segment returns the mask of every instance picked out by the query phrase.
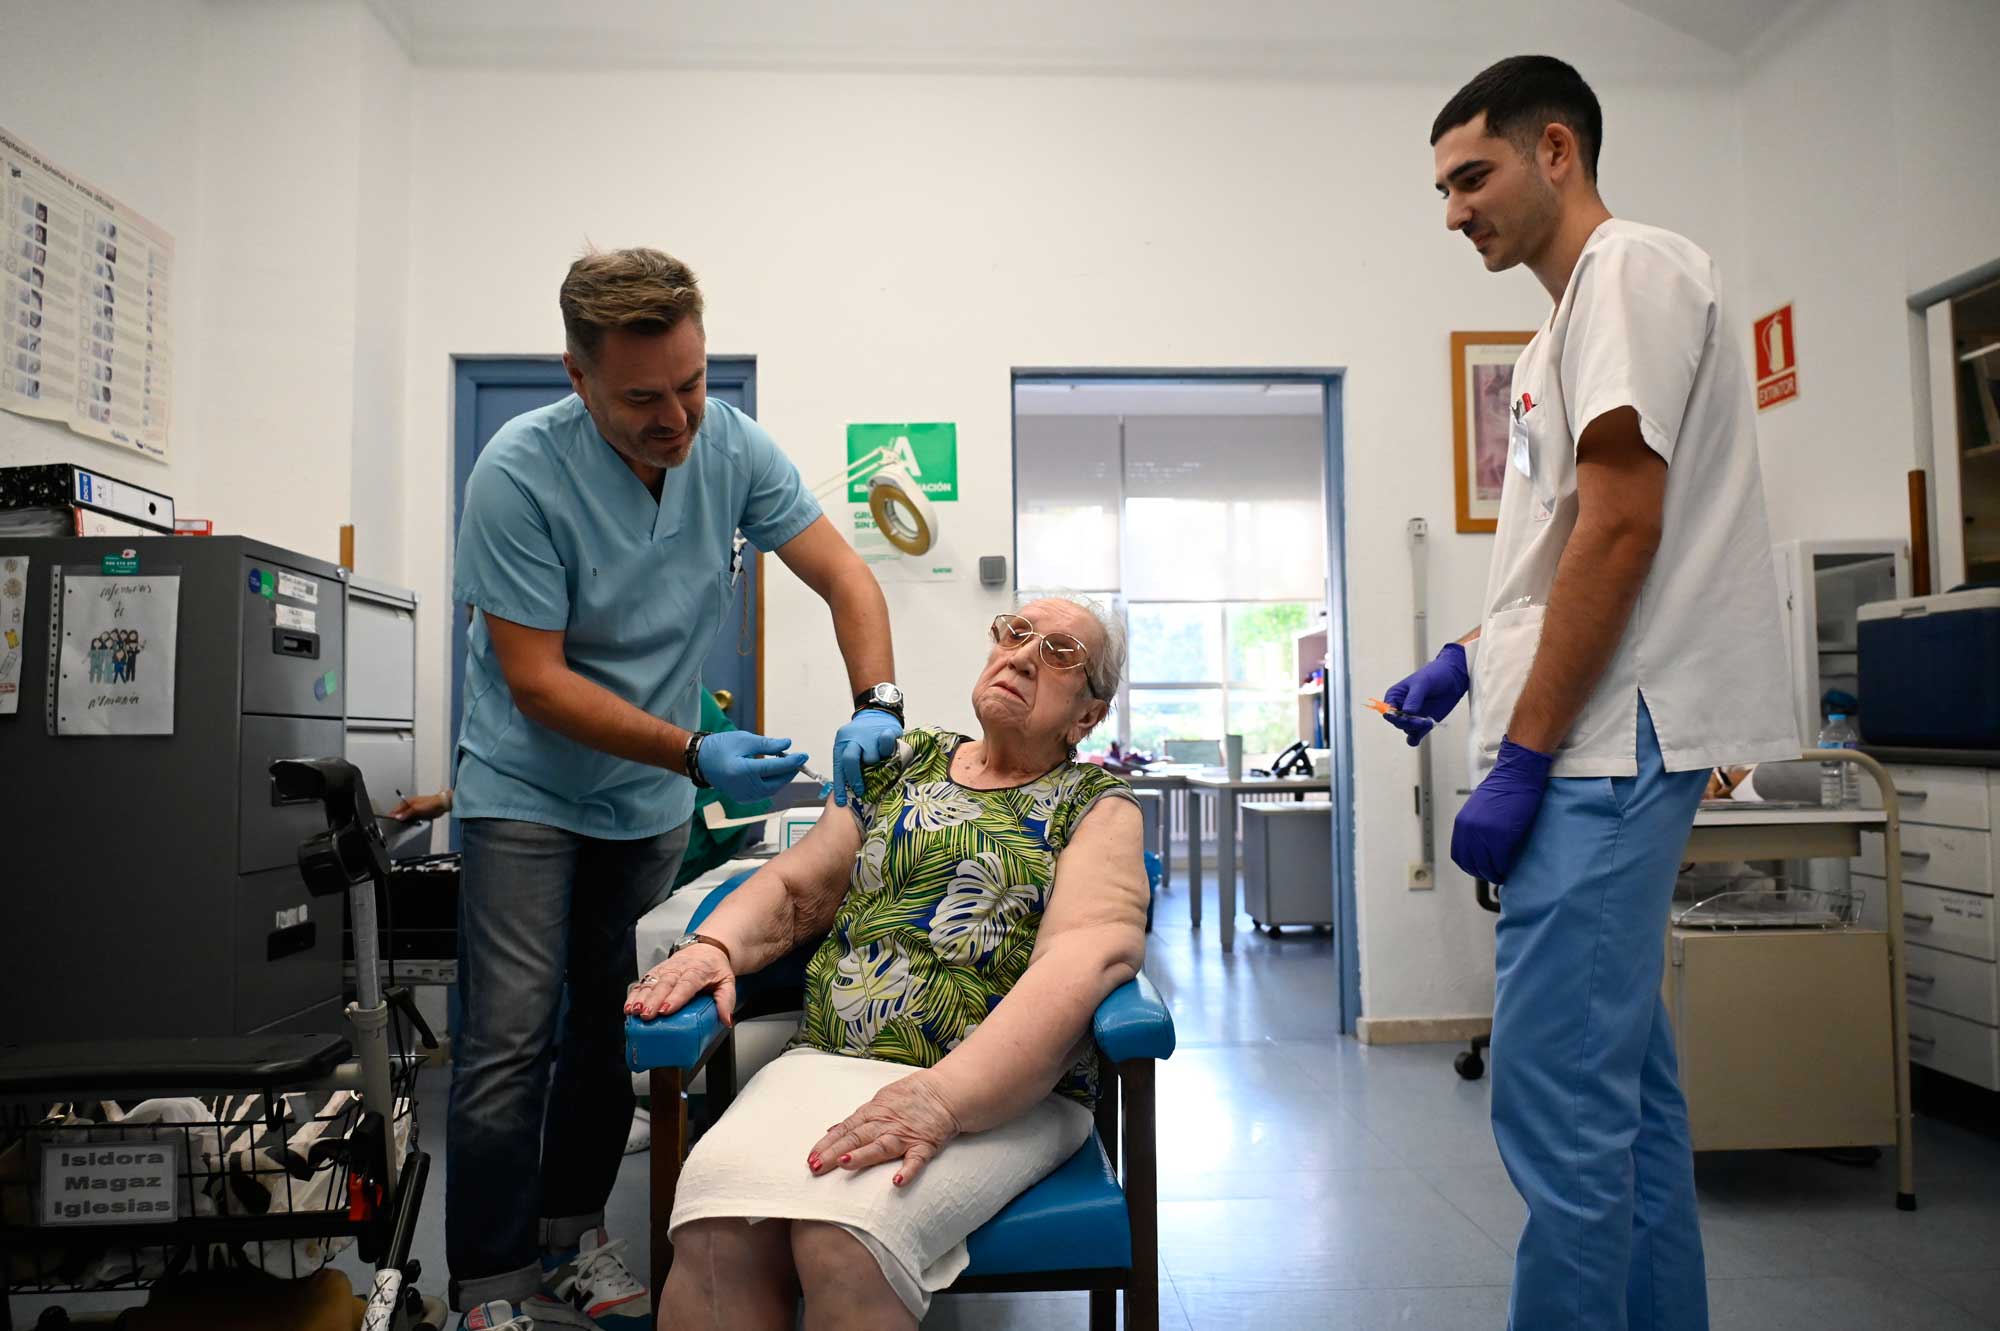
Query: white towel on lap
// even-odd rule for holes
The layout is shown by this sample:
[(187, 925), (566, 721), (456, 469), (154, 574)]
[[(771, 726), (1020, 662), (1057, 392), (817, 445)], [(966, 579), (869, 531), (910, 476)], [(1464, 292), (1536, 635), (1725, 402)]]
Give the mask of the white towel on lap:
[(810, 1220), (840, 1225), (865, 1245), (914, 1317), (923, 1318), (933, 1293), (949, 1286), (967, 1266), (966, 1238), (1013, 1199), (1069, 1159), (1091, 1134), (1092, 1116), (1080, 1103), (1050, 1095), (1016, 1120), (989, 1131), (955, 1138), (907, 1186), (896, 1188), (894, 1162), (855, 1173), (841, 1170), (815, 1178), (807, 1171), (806, 1156), (831, 1125), (847, 1117), (884, 1087), (913, 1073), (904, 1065), (798, 1049), (781, 1056), (754, 1076), (722, 1118), (692, 1150), (680, 1176), (669, 1230), (695, 1220), (723, 1218)]

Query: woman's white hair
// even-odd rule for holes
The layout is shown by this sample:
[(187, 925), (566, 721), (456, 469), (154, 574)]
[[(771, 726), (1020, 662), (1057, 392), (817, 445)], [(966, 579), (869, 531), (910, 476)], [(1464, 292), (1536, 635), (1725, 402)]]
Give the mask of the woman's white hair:
[(1015, 612), (1020, 612), (1033, 603), (1041, 601), (1064, 601), (1088, 613), (1098, 624), (1103, 641), (1102, 649), (1092, 649), (1085, 669), (1092, 696), (1107, 703), (1114, 702), (1122, 681), (1127, 659), (1127, 638), (1122, 616), (1116, 610), (1085, 594), (1060, 590), (1019, 593), (1015, 600)]

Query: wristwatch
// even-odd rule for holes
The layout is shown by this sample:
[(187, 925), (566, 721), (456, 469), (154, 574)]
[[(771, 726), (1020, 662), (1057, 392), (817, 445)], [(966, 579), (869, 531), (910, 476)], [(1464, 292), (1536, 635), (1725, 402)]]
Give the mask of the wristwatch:
[(887, 712), (895, 716), (899, 723), (905, 720), (904, 707), (905, 695), (895, 683), (885, 682), (875, 685), (855, 695), (856, 712), (872, 708)]
[(727, 945), (712, 937), (699, 933), (689, 933), (677, 941), (670, 947), (668, 955), (671, 957), (694, 945), (705, 944), (719, 949), (733, 971), (733, 958)]
[(690, 734), (683, 751), (683, 772), (696, 789), (707, 789), (711, 785), (702, 774), (699, 763), (699, 754), (702, 743), (712, 732), (696, 732)]

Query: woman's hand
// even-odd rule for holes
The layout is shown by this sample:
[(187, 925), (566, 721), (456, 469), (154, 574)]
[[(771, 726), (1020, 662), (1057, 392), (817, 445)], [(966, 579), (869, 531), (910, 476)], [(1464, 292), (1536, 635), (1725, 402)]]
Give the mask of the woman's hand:
[(912, 1182), (920, 1170), (961, 1132), (956, 1116), (937, 1089), (934, 1075), (923, 1069), (887, 1086), (846, 1119), (830, 1128), (808, 1156), (808, 1168), (816, 1177), (838, 1168), (856, 1172), (894, 1159), (902, 1161), (893, 1185), (900, 1187)]
[(676, 1012), (701, 993), (712, 991), (723, 1025), (734, 1025), (735, 974), (722, 950), (708, 943), (697, 943), (683, 949), (651, 968), (629, 991), (624, 1013), (647, 1020)]

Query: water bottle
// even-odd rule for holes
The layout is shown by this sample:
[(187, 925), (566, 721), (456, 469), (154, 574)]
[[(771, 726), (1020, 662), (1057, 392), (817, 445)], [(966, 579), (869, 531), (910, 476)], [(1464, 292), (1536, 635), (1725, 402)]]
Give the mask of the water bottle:
[[(1830, 809), (1856, 806), (1859, 802), (1859, 773), (1855, 764), (1842, 761), (1820, 763), (1820, 800), (1822, 807)], [(1832, 712), (1818, 734), (1816, 745), (1821, 748), (1855, 749), (1859, 744), (1858, 731), (1845, 712)]]

